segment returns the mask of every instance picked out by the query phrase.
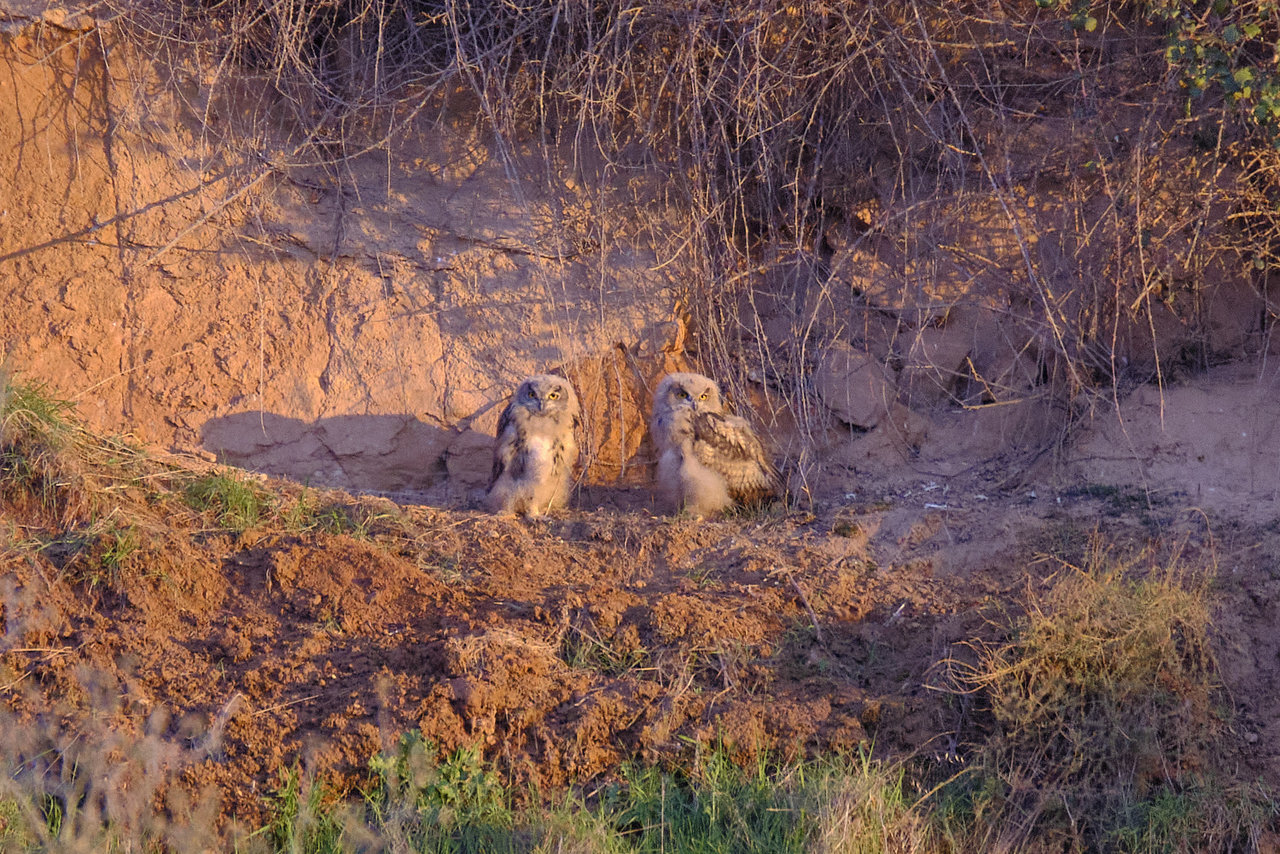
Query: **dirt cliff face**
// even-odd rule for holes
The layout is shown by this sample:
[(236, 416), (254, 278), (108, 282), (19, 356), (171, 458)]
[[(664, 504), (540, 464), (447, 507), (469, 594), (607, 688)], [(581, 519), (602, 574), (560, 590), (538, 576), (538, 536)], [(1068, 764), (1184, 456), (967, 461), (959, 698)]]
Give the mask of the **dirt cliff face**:
[(542, 162), (519, 152), (498, 156), (473, 104), (454, 105), (444, 124), (409, 128), (392, 144), (328, 167), (290, 165), (280, 151), (251, 162), (226, 148), (218, 134), (231, 132), (234, 116), (218, 121), (220, 105), (190, 101), (193, 71), (161, 67), (126, 43), (115, 42), (86, 19), (79, 30), (34, 23), (3, 40), (5, 122), (0, 134), (6, 184), (0, 235), (6, 363), (48, 380), (75, 401), (93, 424), (170, 448), (205, 451), (231, 463), (319, 484), (410, 494), (451, 482), (457, 500), (483, 480), (491, 434), (503, 401), (525, 374), (562, 371), (578, 384), (593, 422), (610, 425), (591, 433), (590, 459), (615, 478), (637, 454), (644, 429), (635, 405), (682, 335), (670, 266), (609, 213), (610, 187), (587, 188), (570, 174), (545, 176)]
[[(299, 481), (465, 505), (488, 481), (490, 437), (506, 396), (525, 374), (558, 370), (575, 382), (585, 405), (585, 484), (642, 483), (652, 462), (643, 436), (650, 389), (664, 371), (692, 364), (718, 374), (768, 434), (802, 492), (818, 497), (848, 493), (868, 477), (910, 481), (918, 470), (946, 477), (984, 467), (1028, 469), (1051, 447), (1060, 473), (1067, 427), (1103, 416), (1119, 397), (1095, 383), (1110, 371), (1116, 393), (1139, 379), (1168, 380), (1152, 359), (1187, 351), (1206, 361), (1266, 352), (1266, 291), (1218, 252), (1206, 266), (1177, 229), (1182, 208), (1213, 200), (1212, 187), (1232, 180), (1219, 161), (1182, 157), (1180, 172), (1133, 178), (1133, 192), (1146, 193), (1150, 258), (1172, 277), (1153, 301), (1153, 284), (1113, 318), (1099, 316), (1099, 281), (1133, 275), (1123, 242), (1091, 244), (1069, 226), (1093, 216), (1099, 234), (1120, 228), (1082, 186), (1103, 129), (1116, 170), (1125, 168), (1123, 140), (1141, 138), (1171, 158), (1189, 144), (1174, 132), (1153, 133), (1151, 115), (1130, 102), (1157, 95), (1143, 51), (1119, 59), (1111, 78), (1134, 87), (1108, 111), (1090, 118), (1050, 100), (999, 125), (973, 125), (987, 159), (975, 177), (997, 168), (1013, 182), (1006, 192), (990, 182), (941, 190), (950, 164), (901, 163), (900, 170), (933, 170), (938, 194), (910, 198), (873, 157), (870, 180), (840, 191), (845, 206), (813, 252), (764, 252), (758, 265), (732, 273), (738, 293), (713, 319), (697, 307), (706, 279), (688, 249), (690, 223), (669, 192), (672, 176), (638, 158), (606, 157), (575, 140), (564, 150), (494, 133), (481, 99), (461, 91), (410, 100), (335, 139), (301, 138), (250, 73), (230, 85), (196, 53), (161, 50), (85, 14), (12, 5), (2, 47), (0, 150), (7, 187), (0, 222), (0, 272), (8, 284), (0, 304), (6, 365), (46, 380), (74, 401), (91, 425)], [(1194, 305), (1175, 287), (1196, 276)]]

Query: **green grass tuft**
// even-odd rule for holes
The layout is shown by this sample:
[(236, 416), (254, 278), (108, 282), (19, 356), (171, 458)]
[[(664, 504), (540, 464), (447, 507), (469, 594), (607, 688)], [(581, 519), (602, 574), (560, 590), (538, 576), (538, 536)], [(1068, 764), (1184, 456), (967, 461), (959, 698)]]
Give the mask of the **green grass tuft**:
[(296, 764), (290, 769), (281, 771), (279, 788), (271, 795), (272, 818), (264, 830), (272, 845), (272, 850), (283, 852), (314, 852), (318, 854), (338, 853), (348, 850), (343, 844), (344, 830), (342, 818), (323, 782), (305, 779)]
[(570, 626), (565, 633), (560, 649), (561, 659), (574, 668), (594, 671), (610, 676), (622, 676), (649, 667), (651, 662), (650, 652), (642, 645), (637, 633), (624, 631), (610, 637), (603, 636), (589, 625), (584, 627)]
[(370, 527), (377, 517), (370, 513), (359, 514), (356, 509), (342, 504), (319, 501), (310, 490), (304, 490), (299, 496), (280, 507), (278, 513), (281, 524), (291, 532), (300, 534), (316, 532), (334, 535), (345, 535), (361, 539), (369, 539)]
[(62, 447), (74, 431), (70, 417), (73, 408), (71, 403), (56, 397), (47, 384), (40, 382), (19, 382), (0, 372), (0, 446), (20, 441), (44, 444), (54, 449)]
[(85, 500), (80, 473), (73, 449), (78, 432), (70, 420), (71, 405), (54, 396), (43, 383), (18, 383), (0, 371), (0, 501), (21, 513), (54, 518), (68, 518), (84, 510)]
[(185, 490), (185, 496), (188, 503), (194, 510), (212, 515), (219, 525), (239, 532), (243, 532), (259, 524), (271, 508), (271, 501), (268, 495), (253, 483), (231, 472), (221, 472), (203, 476), (190, 483)]
[(701, 750), (689, 769), (672, 769), (637, 763), (623, 765), (620, 778), (586, 798), (571, 793), (550, 799), (531, 793), (518, 799), (482, 761), (477, 749), (467, 747), (442, 758), (431, 743), (414, 731), (405, 735), (396, 749), (371, 761), (376, 783), (366, 795), (366, 828), (394, 850), (433, 852), (671, 852), (772, 852), (845, 852), (922, 850), (930, 832), (916, 807), (918, 796), (908, 786), (901, 766), (885, 765), (864, 756), (773, 764), (763, 759), (740, 767), (723, 747)]

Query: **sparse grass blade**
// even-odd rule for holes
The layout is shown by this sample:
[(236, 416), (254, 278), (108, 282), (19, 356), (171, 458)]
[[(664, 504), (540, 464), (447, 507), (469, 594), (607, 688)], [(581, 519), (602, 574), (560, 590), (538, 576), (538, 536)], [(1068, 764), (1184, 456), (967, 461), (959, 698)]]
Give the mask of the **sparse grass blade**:
[(338, 854), (348, 849), (343, 844), (344, 830), (340, 812), (322, 782), (304, 778), (296, 762), (291, 769), (281, 772), (279, 786), (270, 799), (274, 814), (266, 830), (274, 851), (305, 854)]
[(379, 516), (366, 509), (335, 502), (321, 500), (305, 488), (299, 495), (280, 504), (276, 512), (280, 522), (287, 530), (296, 533), (319, 532), (329, 534), (344, 534), (361, 539), (368, 539), (370, 526)]
[(0, 446), (21, 441), (43, 444), (57, 449), (72, 431), (70, 419), (72, 408), (70, 403), (57, 397), (47, 384), (39, 382), (17, 382), (5, 372), (0, 370)]

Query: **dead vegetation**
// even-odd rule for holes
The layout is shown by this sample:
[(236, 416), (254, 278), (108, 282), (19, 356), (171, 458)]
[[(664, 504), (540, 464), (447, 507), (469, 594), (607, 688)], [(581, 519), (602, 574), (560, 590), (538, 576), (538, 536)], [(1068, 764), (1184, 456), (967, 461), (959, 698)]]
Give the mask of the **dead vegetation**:
[(1187, 565), (1180, 554), (1123, 556), (1095, 538), (1079, 566), (1062, 560), (1056, 573), (1029, 589), (1025, 614), (1001, 629), (1010, 632), (998, 641), (978, 644), (974, 663), (953, 663), (951, 689), (972, 698), (979, 713), (991, 721), (964, 786), (980, 804), (982, 848), (1005, 851), (1085, 845), (1098, 850), (1175, 850), (1255, 848), (1272, 803), (1271, 793), (1235, 776), (1235, 761), (1230, 755), (1233, 704), (1219, 677), (1212, 636), (1212, 615), (1216, 607), (1211, 568)]

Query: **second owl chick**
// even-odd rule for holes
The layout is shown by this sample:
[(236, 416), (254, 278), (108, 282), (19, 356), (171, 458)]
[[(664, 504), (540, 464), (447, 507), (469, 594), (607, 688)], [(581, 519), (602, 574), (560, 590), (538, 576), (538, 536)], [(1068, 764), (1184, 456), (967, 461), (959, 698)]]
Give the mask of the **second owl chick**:
[(735, 504), (754, 504), (778, 497), (781, 492), (780, 479), (755, 432), (746, 420), (726, 412), (718, 384), (701, 374), (680, 372), (666, 375), (655, 390), (650, 430), (658, 454), (657, 485), (671, 513), (683, 510), (700, 517), (719, 513)]
[(509, 400), (499, 419), (493, 466), (493, 476), (485, 504), (491, 512), (535, 516), (566, 505), (579, 453), (574, 430), (579, 422), (579, 403), (572, 385), (560, 376), (536, 375), (524, 380)]

